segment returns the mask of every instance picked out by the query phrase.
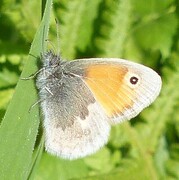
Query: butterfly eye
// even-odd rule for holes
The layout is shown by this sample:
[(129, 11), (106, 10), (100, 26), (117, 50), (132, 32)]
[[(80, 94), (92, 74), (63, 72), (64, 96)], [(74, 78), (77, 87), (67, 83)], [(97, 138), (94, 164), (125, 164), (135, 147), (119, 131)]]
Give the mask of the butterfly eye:
[(139, 79), (137, 78), (139, 77), (133, 76), (130, 78), (130, 82), (132, 85), (136, 85), (137, 84)]

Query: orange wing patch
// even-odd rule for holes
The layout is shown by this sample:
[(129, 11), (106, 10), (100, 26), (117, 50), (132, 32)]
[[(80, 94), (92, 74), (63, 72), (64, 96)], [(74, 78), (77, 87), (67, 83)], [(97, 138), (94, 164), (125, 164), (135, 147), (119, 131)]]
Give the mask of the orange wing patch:
[(85, 77), (85, 81), (93, 93), (96, 99), (102, 106), (109, 117), (118, 116), (119, 114), (123, 114), (124, 109), (126, 109), (132, 106), (133, 105), (133, 101), (132, 101), (134, 94), (133, 90), (129, 87), (125, 81), (125, 76), (128, 72), (128, 69), (125, 67), (121, 67), (113, 65), (106, 65), (102, 64), (104, 65), (93, 65), (89, 66), (86, 70)]

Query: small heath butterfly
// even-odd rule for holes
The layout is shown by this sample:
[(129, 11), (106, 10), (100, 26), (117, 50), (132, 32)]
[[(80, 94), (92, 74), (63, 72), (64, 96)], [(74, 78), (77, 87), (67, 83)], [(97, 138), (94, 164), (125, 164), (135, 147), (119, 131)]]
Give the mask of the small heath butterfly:
[(159, 94), (161, 87), (161, 79), (159, 75), (151, 69), (140, 64), (117, 58), (102, 58), (80, 59), (69, 61), (65, 61), (61, 60), (60, 56), (56, 55), (51, 51), (47, 51), (42, 58), (43, 62), (43, 66), (38, 75), (36, 83), (39, 93), (42, 111), (44, 116), (45, 144), (45, 147), (48, 152), (57, 156), (67, 159), (75, 159), (84, 157), (95, 152), (107, 143), (110, 131), (111, 125), (113, 125), (132, 118), (139, 114), (142, 110), (153, 102)]

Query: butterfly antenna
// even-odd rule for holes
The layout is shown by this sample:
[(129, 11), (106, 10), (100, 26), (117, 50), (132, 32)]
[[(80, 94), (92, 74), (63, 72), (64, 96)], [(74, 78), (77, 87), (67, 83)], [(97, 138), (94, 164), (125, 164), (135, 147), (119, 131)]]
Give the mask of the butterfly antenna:
[(59, 31), (59, 23), (57, 19), (55, 17), (56, 24), (57, 34), (56, 32), (57, 36), (57, 56), (60, 57), (60, 44)]
[(44, 56), (45, 50), (44, 43), (45, 45), (45, 26), (44, 24), (43, 32), (42, 43), (41, 41), (42, 45), (41, 48), (42, 46), (41, 55), (42, 56)]
[[(56, 54), (57, 51), (56, 47), (54, 45), (49, 39), (45, 39), (44, 37), (45, 37), (45, 30), (46, 30), (44, 25), (43, 38), (42, 38), (42, 56), (44, 56), (45, 53), (45, 41), (47, 43), (47, 48), (49, 43), (52, 48), (52, 52), (55, 54)], [(48, 48), (47, 49), (48, 49)]]
[(57, 50), (53, 43), (48, 39), (44, 40), (51, 45), (49, 46), (53, 47), (52, 48), (53, 53), (56, 54)]

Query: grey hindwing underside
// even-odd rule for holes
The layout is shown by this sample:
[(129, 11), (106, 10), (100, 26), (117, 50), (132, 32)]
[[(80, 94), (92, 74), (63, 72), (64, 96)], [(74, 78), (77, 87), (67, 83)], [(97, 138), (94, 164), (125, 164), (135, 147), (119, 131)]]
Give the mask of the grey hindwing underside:
[(64, 128), (72, 125), (76, 117), (80, 117), (83, 121), (89, 114), (88, 108), (89, 104), (93, 104), (95, 102), (94, 98), (89, 90), (79, 77), (67, 77), (63, 76), (61, 80), (61, 83), (56, 82), (50, 89), (53, 95), (49, 94), (49, 92), (46, 92), (47, 96), (45, 101), (46, 107), (50, 113), (50, 117), (53, 119), (57, 119), (56, 125), (62, 127), (62, 129), (66, 129)]
[[(53, 85), (46, 80), (44, 86), (40, 88), (40, 95), (43, 100), (41, 105), (44, 116), (44, 123), (46, 138), (45, 146), (47, 151), (58, 156), (71, 159), (82, 157), (95, 152), (107, 142), (109, 134), (110, 128), (107, 117), (101, 108), (95, 100), (90, 91), (86, 85), (79, 76), (77, 77), (67, 74), (62, 76), (60, 80), (56, 79), (56, 81)], [(50, 93), (46, 90), (49, 89)]]

